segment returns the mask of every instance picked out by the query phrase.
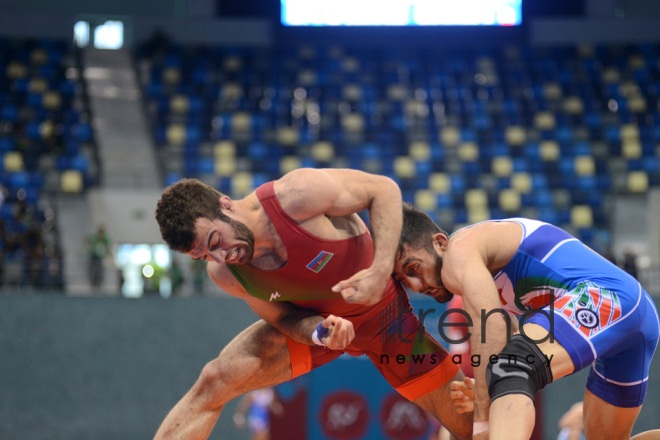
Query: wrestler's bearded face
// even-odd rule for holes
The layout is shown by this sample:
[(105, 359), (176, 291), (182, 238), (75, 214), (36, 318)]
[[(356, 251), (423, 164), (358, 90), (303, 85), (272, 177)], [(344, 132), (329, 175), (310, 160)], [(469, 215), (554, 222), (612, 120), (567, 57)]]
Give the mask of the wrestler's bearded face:
[(403, 253), (399, 257), (395, 265), (394, 277), (410, 289), (431, 297), (442, 304), (452, 300), (453, 294), (446, 289), (442, 281), (441, 270), (442, 272), (443, 262), (442, 258), (434, 248), (429, 250), (425, 248), (413, 249), (409, 246), (405, 244)]
[(196, 220), (195, 229), (196, 238), (192, 249), (186, 253), (194, 259), (202, 259), (222, 264), (242, 265), (250, 263), (253, 257), (255, 241), (253, 232), (245, 224), (238, 220), (226, 216), (223, 220), (218, 218), (212, 220), (207, 218), (201, 217)]
[(254, 236), (251, 230), (242, 222), (229, 218), (227, 222), (232, 228), (235, 239), (240, 243), (237, 245), (238, 259), (234, 264), (247, 264), (252, 260), (254, 253)]
[(432, 297), (439, 303), (447, 303), (452, 299), (454, 295), (446, 289), (442, 281), (441, 277), (441, 273), (443, 264), (443, 260), (437, 252), (435, 252), (435, 262), (433, 286), (441, 291)]

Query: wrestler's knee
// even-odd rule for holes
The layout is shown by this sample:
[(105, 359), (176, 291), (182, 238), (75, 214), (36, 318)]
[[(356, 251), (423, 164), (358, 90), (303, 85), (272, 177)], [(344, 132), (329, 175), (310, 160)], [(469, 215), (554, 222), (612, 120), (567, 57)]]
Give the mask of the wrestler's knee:
[(265, 353), (261, 356), (250, 353), (239, 354), (224, 350), (219, 357), (207, 363), (204, 367), (196, 384), (197, 394), (206, 397), (214, 402), (225, 403), (243, 392), (264, 386), (270, 380), (272, 375), (269, 369), (269, 363), (274, 357)]
[(194, 388), (196, 396), (205, 402), (205, 405), (213, 407), (222, 405), (231, 399), (232, 390), (239, 388), (242, 381), (239, 372), (234, 368), (225, 359), (217, 358), (207, 363), (204, 367)]

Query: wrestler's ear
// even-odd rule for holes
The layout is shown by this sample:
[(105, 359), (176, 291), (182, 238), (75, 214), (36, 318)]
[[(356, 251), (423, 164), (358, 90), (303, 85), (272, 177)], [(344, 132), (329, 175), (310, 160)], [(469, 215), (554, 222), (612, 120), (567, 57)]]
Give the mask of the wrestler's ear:
[(231, 212), (234, 210), (233, 202), (228, 196), (224, 195), (222, 195), (219, 200), (220, 205), (222, 209)]
[(438, 250), (445, 251), (447, 247), (448, 243), (448, 238), (445, 234), (441, 233), (436, 233), (433, 238), (434, 249), (435, 247), (437, 252)]

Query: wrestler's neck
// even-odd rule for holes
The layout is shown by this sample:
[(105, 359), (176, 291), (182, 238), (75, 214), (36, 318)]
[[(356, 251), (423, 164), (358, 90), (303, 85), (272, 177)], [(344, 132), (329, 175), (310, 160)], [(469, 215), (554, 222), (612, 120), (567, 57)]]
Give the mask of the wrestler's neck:
[(286, 259), (286, 251), (276, 230), (262, 206), (254, 194), (234, 203), (236, 219), (242, 222), (252, 231), (254, 238), (254, 251), (253, 262), (257, 262), (263, 259), (269, 260), (276, 256)]

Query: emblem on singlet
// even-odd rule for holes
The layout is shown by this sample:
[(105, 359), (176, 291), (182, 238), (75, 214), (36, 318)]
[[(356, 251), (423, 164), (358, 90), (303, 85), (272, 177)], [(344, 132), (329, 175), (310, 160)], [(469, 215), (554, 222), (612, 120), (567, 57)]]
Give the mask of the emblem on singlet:
[(597, 327), (598, 323), (598, 315), (593, 311), (589, 309), (578, 309), (575, 316), (578, 322), (583, 326), (590, 329)]
[(554, 302), (554, 306), (555, 310), (561, 313), (579, 330), (588, 337), (602, 330), (618, 320), (622, 318), (622, 308), (620, 299), (616, 293), (608, 289), (601, 287), (590, 281), (585, 281), (579, 283), (575, 288)]
[(321, 251), (306, 267), (316, 273), (322, 270), (323, 268), (333, 256), (335, 254), (324, 251)]

